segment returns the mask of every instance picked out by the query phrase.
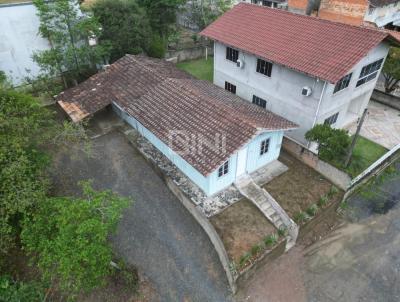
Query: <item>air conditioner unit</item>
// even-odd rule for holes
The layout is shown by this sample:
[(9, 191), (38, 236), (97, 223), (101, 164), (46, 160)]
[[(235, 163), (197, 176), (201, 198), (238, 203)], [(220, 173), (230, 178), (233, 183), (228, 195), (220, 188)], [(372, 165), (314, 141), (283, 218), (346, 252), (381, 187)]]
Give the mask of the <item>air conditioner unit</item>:
[(312, 93), (312, 89), (309, 87), (303, 87), (302, 90), (302, 95), (305, 96), (310, 96)]
[(237, 67), (239, 68), (243, 68), (244, 66), (244, 62), (240, 59), (239, 58), (236, 62)]

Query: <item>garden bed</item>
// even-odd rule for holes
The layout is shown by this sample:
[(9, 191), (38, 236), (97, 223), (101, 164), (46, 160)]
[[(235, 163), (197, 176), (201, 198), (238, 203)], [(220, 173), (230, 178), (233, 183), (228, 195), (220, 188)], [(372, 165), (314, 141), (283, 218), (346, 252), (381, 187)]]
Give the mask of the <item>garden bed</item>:
[(311, 168), (307, 166), (287, 153), (282, 151), (279, 160), (286, 165), (290, 170), (277, 177), (263, 187), (270, 193), (293, 220), (300, 224), (304, 222), (316, 214), (319, 209), (324, 207), (333, 202), (342, 198), (343, 192), (334, 187), (328, 180)]
[(226, 209), (222, 212), (212, 217), (210, 220), (223, 242), (228, 254), (230, 260), (239, 263), (242, 256), (247, 252), (251, 251), (252, 247), (262, 242), (264, 238), (277, 232), (276, 228), (272, 225), (256, 206), (246, 199), (242, 199)]

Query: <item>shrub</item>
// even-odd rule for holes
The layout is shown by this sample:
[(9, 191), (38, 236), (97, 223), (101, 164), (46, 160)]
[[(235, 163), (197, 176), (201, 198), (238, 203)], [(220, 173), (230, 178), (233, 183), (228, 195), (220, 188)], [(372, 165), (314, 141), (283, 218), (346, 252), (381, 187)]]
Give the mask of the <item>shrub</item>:
[(310, 216), (315, 216), (318, 210), (318, 206), (315, 204), (313, 204), (307, 208), (306, 213)]
[(283, 227), (282, 227), (278, 229), (278, 236), (281, 237), (285, 237), (287, 233), (287, 228)]
[(239, 264), (242, 268), (251, 258), (251, 254), (248, 252), (247, 252), (241, 256), (239, 262)]
[(152, 57), (159, 58), (163, 58), (165, 57), (166, 49), (166, 44), (165, 40), (161, 37), (157, 35), (154, 35), (150, 43), (149, 50), (148, 48), (147, 54)]
[(328, 197), (324, 195), (322, 196), (321, 196), (317, 203), (318, 205), (318, 206), (322, 207), (326, 205), (328, 202)]
[(295, 222), (298, 223), (302, 223), (308, 220), (309, 219), (309, 215), (308, 217), (307, 213), (301, 211), (297, 213), (296, 213), (294, 217)]
[(30, 302), (45, 301), (45, 289), (43, 285), (37, 282), (18, 282), (13, 280), (7, 276), (0, 276), (0, 301), (8, 301), (12, 302), (13, 301), (18, 302), (16, 301)]
[(327, 195), (329, 199), (330, 198), (331, 198), (339, 192), (339, 190), (333, 185), (332, 185)]
[(39, 203), (34, 214), (24, 220), (21, 238), (24, 247), (36, 260), (45, 280), (58, 280), (59, 287), (71, 296), (82, 290), (90, 290), (103, 284), (107, 276), (111, 275), (112, 269), (110, 265), (112, 258), (112, 250), (108, 240), (111, 233), (115, 230), (123, 209), (129, 205), (129, 200), (118, 196), (110, 191), (95, 191), (87, 181), (81, 185), (83, 189), (83, 198), (68, 198), (64, 197), (46, 198)]
[(276, 234), (272, 234), (264, 238), (264, 242), (267, 247), (271, 247), (275, 245), (277, 243), (278, 237)]
[(328, 161), (333, 160), (342, 160), (346, 154), (351, 142), (350, 137), (346, 131), (342, 129), (335, 129), (330, 127), (330, 125), (318, 124), (311, 129), (305, 134), (305, 138), (310, 141), (318, 143), (318, 149), (320, 158)]
[(251, 252), (252, 256), (254, 256), (261, 252), (262, 250), (262, 246), (261, 246), (257, 244), (255, 245), (251, 248)]

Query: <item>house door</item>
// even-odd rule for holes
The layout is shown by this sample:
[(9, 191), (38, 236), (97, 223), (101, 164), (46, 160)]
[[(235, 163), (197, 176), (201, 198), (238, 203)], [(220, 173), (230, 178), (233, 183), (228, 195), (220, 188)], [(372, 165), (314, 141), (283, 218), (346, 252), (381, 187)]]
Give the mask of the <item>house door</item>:
[(246, 173), (247, 157), (247, 151), (248, 149), (249, 148), (245, 147), (238, 152), (237, 162), (236, 177)]

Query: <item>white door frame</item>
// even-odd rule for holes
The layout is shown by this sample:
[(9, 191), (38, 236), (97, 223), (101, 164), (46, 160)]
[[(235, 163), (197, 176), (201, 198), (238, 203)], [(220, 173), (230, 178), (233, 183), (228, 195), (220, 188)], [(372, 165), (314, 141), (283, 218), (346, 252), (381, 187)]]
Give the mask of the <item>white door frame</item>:
[(247, 160), (248, 150), (248, 146), (247, 146), (242, 149), (238, 151), (237, 156), (236, 174), (236, 178), (246, 173), (247, 173)]

